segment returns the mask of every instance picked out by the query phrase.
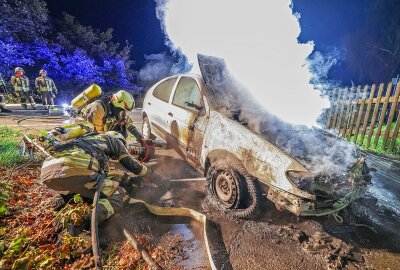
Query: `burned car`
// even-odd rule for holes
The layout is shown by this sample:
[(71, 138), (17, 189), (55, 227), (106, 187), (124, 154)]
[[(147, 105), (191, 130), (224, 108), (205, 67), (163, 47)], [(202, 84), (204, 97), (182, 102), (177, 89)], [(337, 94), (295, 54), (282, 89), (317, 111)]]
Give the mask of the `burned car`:
[(203, 173), (207, 180), (206, 186), (208, 195), (217, 207), (238, 217), (248, 217), (256, 212), (261, 196), (260, 188), (265, 190), (266, 197), (274, 203), (278, 209), (285, 209), (297, 215), (306, 216), (321, 216), (337, 212), (364, 194), (370, 179), (369, 170), (365, 163), (364, 158), (352, 145), (320, 129), (295, 126), (283, 122), (260, 107), (250, 96), (246, 90), (231, 77), (222, 59), (200, 55), (198, 59), (202, 75), (186, 74), (172, 76), (162, 80), (149, 89), (143, 102), (143, 135), (148, 138), (158, 137), (174, 148), (194, 167)]

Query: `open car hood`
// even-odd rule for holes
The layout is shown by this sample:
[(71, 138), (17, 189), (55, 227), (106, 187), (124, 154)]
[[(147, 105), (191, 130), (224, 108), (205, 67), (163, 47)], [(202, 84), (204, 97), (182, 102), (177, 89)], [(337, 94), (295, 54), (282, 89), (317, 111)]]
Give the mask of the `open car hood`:
[(253, 102), (248, 95), (248, 93), (233, 77), (228, 70), (224, 59), (206, 55), (198, 54), (198, 62), (202, 76), (206, 86), (206, 90), (214, 103), (214, 107), (220, 110), (228, 110), (235, 111), (242, 107), (244, 103), (248, 104)]

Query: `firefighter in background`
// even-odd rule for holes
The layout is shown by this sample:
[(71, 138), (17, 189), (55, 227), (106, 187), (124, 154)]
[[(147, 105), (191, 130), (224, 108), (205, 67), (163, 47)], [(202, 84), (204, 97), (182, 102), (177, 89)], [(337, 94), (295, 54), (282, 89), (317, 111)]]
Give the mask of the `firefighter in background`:
[(30, 105), (31, 105), (32, 109), (36, 109), (36, 105), (34, 100), (31, 94), (30, 89), (29, 80), (25, 75), (24, 71), (21, 67), (17, 67), (16, 69), (15, 67), (15, 74), (11, 79), (11, 83), (14, 89), (16, 95), (20, 98), (22, 107), (27, 110), (27, 106), (26, 102), (29, 101)]
[[(104, 134), (100, 134), (90, 133), (79, 138), (75, 139), (54, 147), (53, 155), (45, 160), (41, 169), (41, 181), (48, 187), (57, 191), (67, 191), (77, 194), (92, 200), (97, 187), (97, 177), (101, 174), (107, 174), (109, 170), (110, 160), (112, 158), (118, 160), (121, 165), (133, 175), (144, 178), (157, 180), (159, 177), (144, 165), (140, 163), (131, 156), (125, 146), (125, 139), (119, 132), (111, 131)], [(105, 179), (101, 191), (101, 197), (99, 201), (99, 205), (98, 220), (99, 224), (104, 221), (123, 208), (124, 204), (128, 202), (129, 198), (126, 193), (125, 189), (120, 186), (120, 181), (126, 181), (123, 177), (112, 175), (108, 175)], [(86, 221), (84, 225), (88, 225), (89, 217), (88, 215)], [(60, 201), (56, 204), (60, 207)], [(83, 228), (79, 227), (78, 230)]]
[(7, 92), (7, 87), (5, 81), (3, 79), (1, 73), (0, 76), (0, 112), (11, 112), (11, 110), (7, 109), (5, 106), (5, 98), (3, 94)]
[(82, 109), (82, 115), (85, 120), (94, 124), (96, 132), (103, 133), (109, 131), (117, 131), (126, 137), (128, 136), (127, 132), (129, 131), (136, 139), (139, 142), (143, 145), (145, 142), (141, 133), (137, 129), (130, 118), (126, 114), (127, 111), (132, 111), (135, 106), (135, 102), (133, 96), (128, 92), (124, 90), (121, 90), (110, 96), (107, 96), (89, 103), (86, 107)]
[(39, 71), (39, 75), (40, 76), (35, 79), (35, 88), (37, 89), (38, 93), (40, 93), (42, 98), (42, 102), (46, 109), (48, 109), (49, 105), (54, 106), (54, 99), (55, 97), (58, 93), (57, 89), (53, 80), (47, 76), (47, 71), (43, 69)]

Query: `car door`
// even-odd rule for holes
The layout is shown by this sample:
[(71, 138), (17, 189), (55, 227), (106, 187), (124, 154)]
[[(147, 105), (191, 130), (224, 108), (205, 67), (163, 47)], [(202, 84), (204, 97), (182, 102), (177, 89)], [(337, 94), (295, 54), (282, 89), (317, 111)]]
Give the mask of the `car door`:
[(178, 82), (171, 101), (171, 111), (167, 113), (171, 119), (171, 130), (172, 138), (180, 152), (188, 161), (197, 166), (199, 162), (200, 158), (202, 144), (202, 140), (205, 128), (205, 119), (206, 111), (202, 94), (199, 83), (196, 79), (189, 76), (181, 76)]
[(147, 110), (149, 113), (149, 121), (150, 119), (152, 129), (155, 135), (165, 140), (170, 132), (170, 124), (168, 116), (168, 111), (169, 113), (171, 105), (170, 103), (171, 95), (177, 82), (178, 76), (172, 77), (166, 79), (157, 85), (154, 89), (152, 93), (152, 97), (145, 101), (148, 103), (146, 104)]

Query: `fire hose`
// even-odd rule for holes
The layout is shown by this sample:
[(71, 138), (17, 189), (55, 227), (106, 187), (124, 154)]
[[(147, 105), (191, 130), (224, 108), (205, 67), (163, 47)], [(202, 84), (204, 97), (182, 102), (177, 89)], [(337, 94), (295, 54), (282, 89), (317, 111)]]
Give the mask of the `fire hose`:
[[(214, 259), (214, 256), (211, 250), (217, 248), (211, 244), (215, 241), (215, 224), (211, 221), (203, 214), (192, 209), (181, 207), (161, 207), (152, 205), (137, 199), (131, 198), (128, 204), (141, 204), (145, 206), (150, 213), (157, 216), (178, 217), (188, 217), (202, 224), (202, 227), (205, 246), (208, 258), (209, 265), (212, 270), (223, 269), (233, 269), (229, 262), (228, 256), (225, 253), (225, 260), (219, 261)], [(104, 181), (105, 175), (100, 175), (98, 179), (98, 186), (93, 201), (94, 207), (92, 212), (91, 227), (91, 231), (93, 254), (95, 263), (95, 267), (97, 270), (101, 270), (102, 268), (99, 243), (98, 237), (97, 210), (101, 187)], [(148, 257), (145, 261), (149, 263), (150, 269), (160, 269), (147, 252), (142, 249), (132, 235), (124, 229), (124, 233), (130, 243), (141, 252), (144, 257)]]
[[(212, 270), (223, 269), (230, 270), (232, 267), (229, 261), (229, 256), (225, 249), (218, 225), (211, 221), (203, 214), (192, 209), (181, 207), (162, 207), (149, 204), (144, 201), (132, 198), (128, 201), (130, 205), (139, 204), (144, 205), (150, 213), (157, 216), (172, 217), (187, 217), (201, 224), (203, 233), (203, 238), (210, 267)], [(99, 174), (97, 178), (97, 186), (93, 201), (93, 209), (91, 219), (91, 235), (92, 247), (95, 265), (95, 269), (99, 270), (103, 269), (101, 261), (98, 228), (98, 207), (102, 185), (106, 176), (105, 174)], [(51, 156), (47, 151), (36, 142), (25, 136), (25, 140), (29, 145), (31, 147), (36, 147), (48, 156)], [(214, 253), (218, 253), (218, 261), (215, 257)], [(132, 241), (131, 237), (127, 237), (130, 242)]]
[(98, 206), (100, 197), (101, 189), (103, 185), (104, 180), (106, 176), (105, 174), (100, 174), (97, 178), (97, 186), (95, 194), (93, 200), (93, 207), (91, 219), (91, 236), (93, 255), (94, 259), (95, 267), (97, 270), (101, 270), (102, 269), (102, 265), (100, 253), (99, 237), (98, 232)]
[(138, 156), (138, 160), (142, 162), (147, 162), (153, 158), (154, 156), (155, 151), (155, 147), (159, 145), (155, 144), (152, 140), (142, 140), (141, 142), (141, 146), (136, 145), (138, 144), (129, 145), (128, 148), (131, 155), (135, 155)]
[[(222, 237), (219, 242), (216, 238), (218, 238), (220, 233), (219, 229), (215, 223), (210, 220), (203, 214), (192, 209), (181, 207), (162, 207), (149, 204), (144, 201), (132, 198), (131, 198), (128, 204), (141, 204), (145, 206), (150, 213), (157, 216), (174, 217), (187, 217), (193, 220), (198, 222), (202, 225), (203, 235), (206, 250), (210, 267), (212, 270), (223, 269), (227, 270), (232, 269), (229, 261), (229, 257), (225, 250), (220, 248), (223, 244)], [(219, 258), (218, 261), (212, 251), (218, 250), (219, 254)]]

